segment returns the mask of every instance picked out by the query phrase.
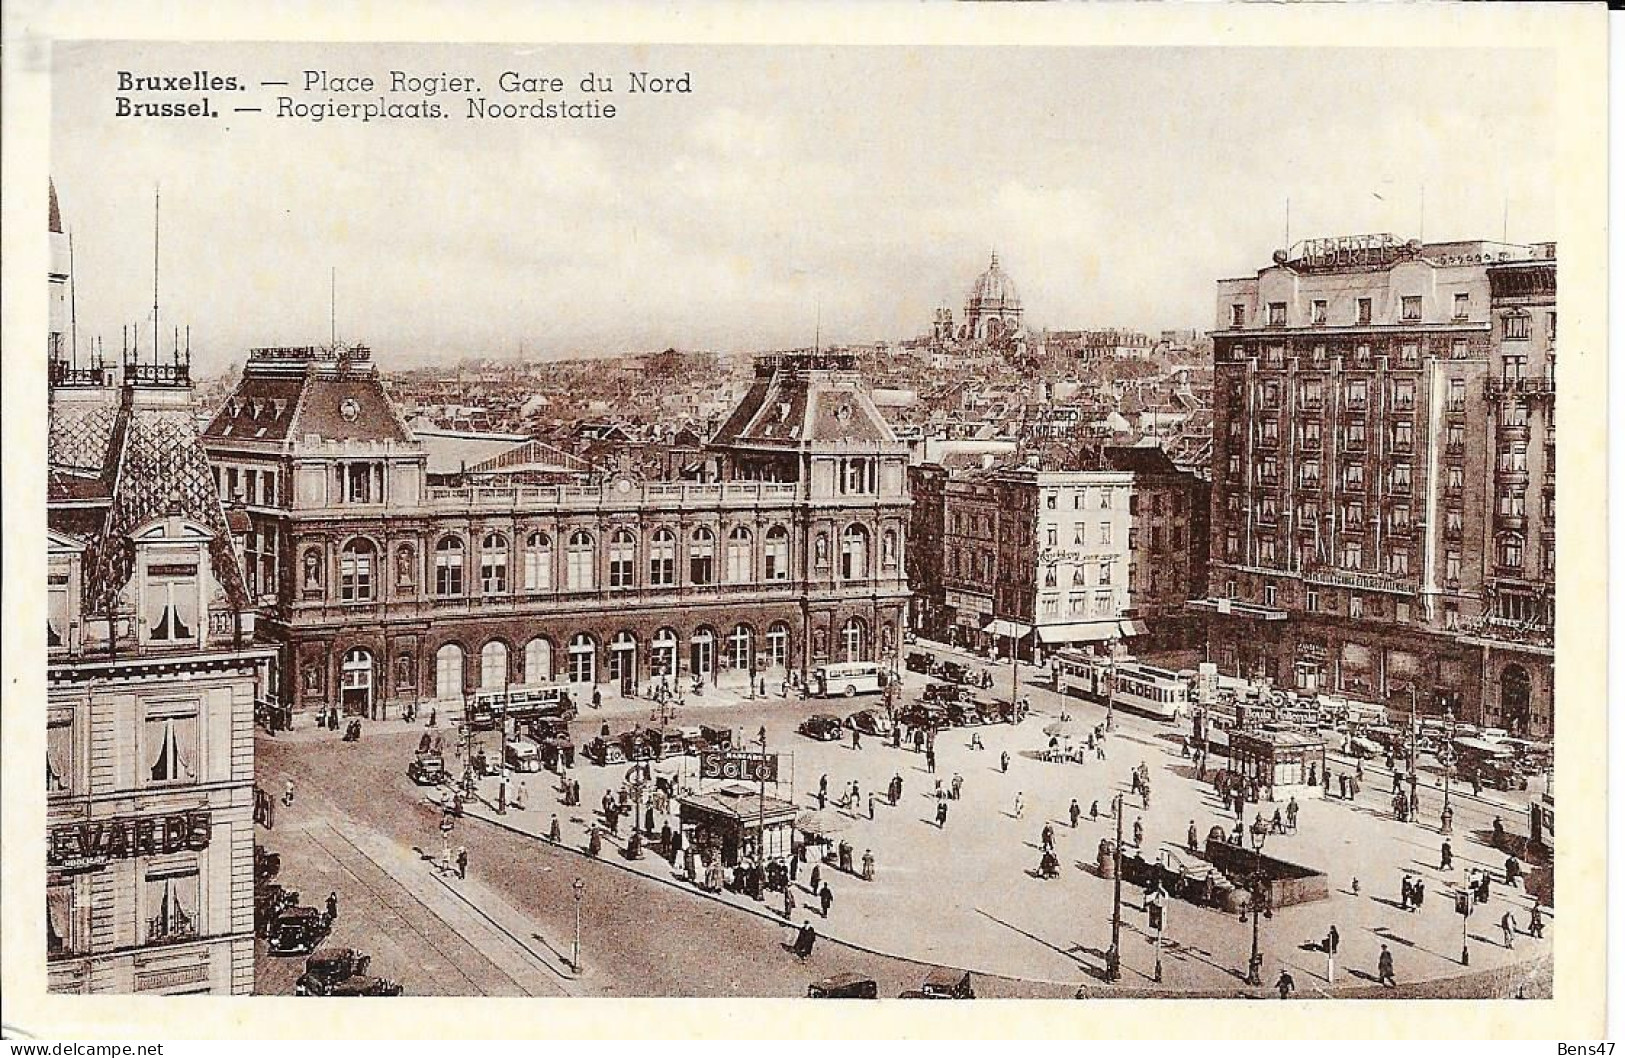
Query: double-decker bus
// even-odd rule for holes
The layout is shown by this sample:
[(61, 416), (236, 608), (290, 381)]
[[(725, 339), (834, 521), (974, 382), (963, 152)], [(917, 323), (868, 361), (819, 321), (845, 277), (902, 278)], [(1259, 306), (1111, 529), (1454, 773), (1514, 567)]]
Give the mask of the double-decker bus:
[(1052, 659), (1052, 678), (1056, 692), (1082, 697), (1165, 720), (1175, 720), (1187, 713), (1190, 700), (1190, 683), (1177, 672), (1145, 664), (1130, 658), (1117, 660), (1064, 650)]
[(858, 694), (880, 693), (888, 682), (889, 674), (883, 665), (872, 662), (846, 662), (822, 665), (813, 669), (809, 676), (809, 694), (818, 697), (851, 696)]

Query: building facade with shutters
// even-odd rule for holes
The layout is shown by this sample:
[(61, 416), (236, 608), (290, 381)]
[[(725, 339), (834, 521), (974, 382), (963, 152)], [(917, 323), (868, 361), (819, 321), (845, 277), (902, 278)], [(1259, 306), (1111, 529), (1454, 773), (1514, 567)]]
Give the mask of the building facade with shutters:
[(1541, 534), (1555, 493), (1555, 438), (1550, 434), (1555, 323), (1555, 245), (1516, 246), (1491, 242), (1401, 243), (1385, 235), (1306, 241), (1253, 276), (1218, 282), (1209, 595), (1192, 605), (1207, 615), (1209, 656), (1225, 674), (1265, 677), (1302, 691), (1331, 693), (1433, 715), (1445, 712), (1543, 737), (1551, 734), (1552, 549)]
[(574, 484), (528, 484), (512, 461), (495, 460), (450, 486), (425, 483), (426, 451), (388, 400), (367, 349), (255, 349), (239, 386), (205, 431), (204, 440), (225, 494), (241, 500), (251, 524), (246, 548), (250, 588), (261, 603), (267, 631), (285, 645), (274, 693), (295, 711), (336, 704), (347, 714), (394, 716), (404, 707), (461, 702), (467, 693), (522, 684), (563, 683), (578, 695), (644, 693), (661, 677), (740, 685), (752, 677), (773, 684), (828, 660), (894, 661), (907, 602), (905, 543), (909, 508), (905, 449), (870, 403), (850, 355), (791, 354), (760, 360), (749, 392), (708, 444), (722, 477), (713, 483), (645, 480), (628, 473), (583, 474)]

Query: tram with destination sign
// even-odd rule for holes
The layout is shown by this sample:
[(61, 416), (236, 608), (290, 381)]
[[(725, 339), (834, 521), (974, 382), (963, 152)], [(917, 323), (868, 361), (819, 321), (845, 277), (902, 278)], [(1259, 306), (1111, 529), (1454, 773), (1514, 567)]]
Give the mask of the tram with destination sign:
[(1168, 721), (1177, 720), (1189, 711), (1190, 683), (1177, 672), (1145, 664), (1132, 659), (1113, 659), (1072, 651), (1062, 651), (1053, 656), (1051, 673), (1054, 689), (1059, 693), (1077, 696)]

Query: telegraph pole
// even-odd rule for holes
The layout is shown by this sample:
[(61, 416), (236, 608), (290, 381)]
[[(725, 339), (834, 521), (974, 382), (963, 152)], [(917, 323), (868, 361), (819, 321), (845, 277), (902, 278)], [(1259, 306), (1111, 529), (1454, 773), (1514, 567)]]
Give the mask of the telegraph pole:
[(1111, 946), (1107, 958), (1107, 981), (1113, 984), (1121, 979), (1120, 963), (1121, 959), (1122, 857), (1122, 837), (1123, 797), (1119, 793), (1114, 799), (1114, 814), (1116, 818), (1116, 841), (1114, 847), (1114, 897)]

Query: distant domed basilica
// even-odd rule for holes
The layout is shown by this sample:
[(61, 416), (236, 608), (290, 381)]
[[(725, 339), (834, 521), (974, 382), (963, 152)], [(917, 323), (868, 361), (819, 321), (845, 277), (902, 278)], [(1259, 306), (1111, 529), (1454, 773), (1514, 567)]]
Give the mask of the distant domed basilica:
[(1024, 334), (1023, 308), (1020, 296), (1012, 279), (1001, 267), (997, 252), (993, 252), (988, 267), (975, 281), (966, 299), (963, 322), (955, 328), (951, 309), (945, 306), (936, 310), (932, 335), (939, 340), (1003, 344)]

